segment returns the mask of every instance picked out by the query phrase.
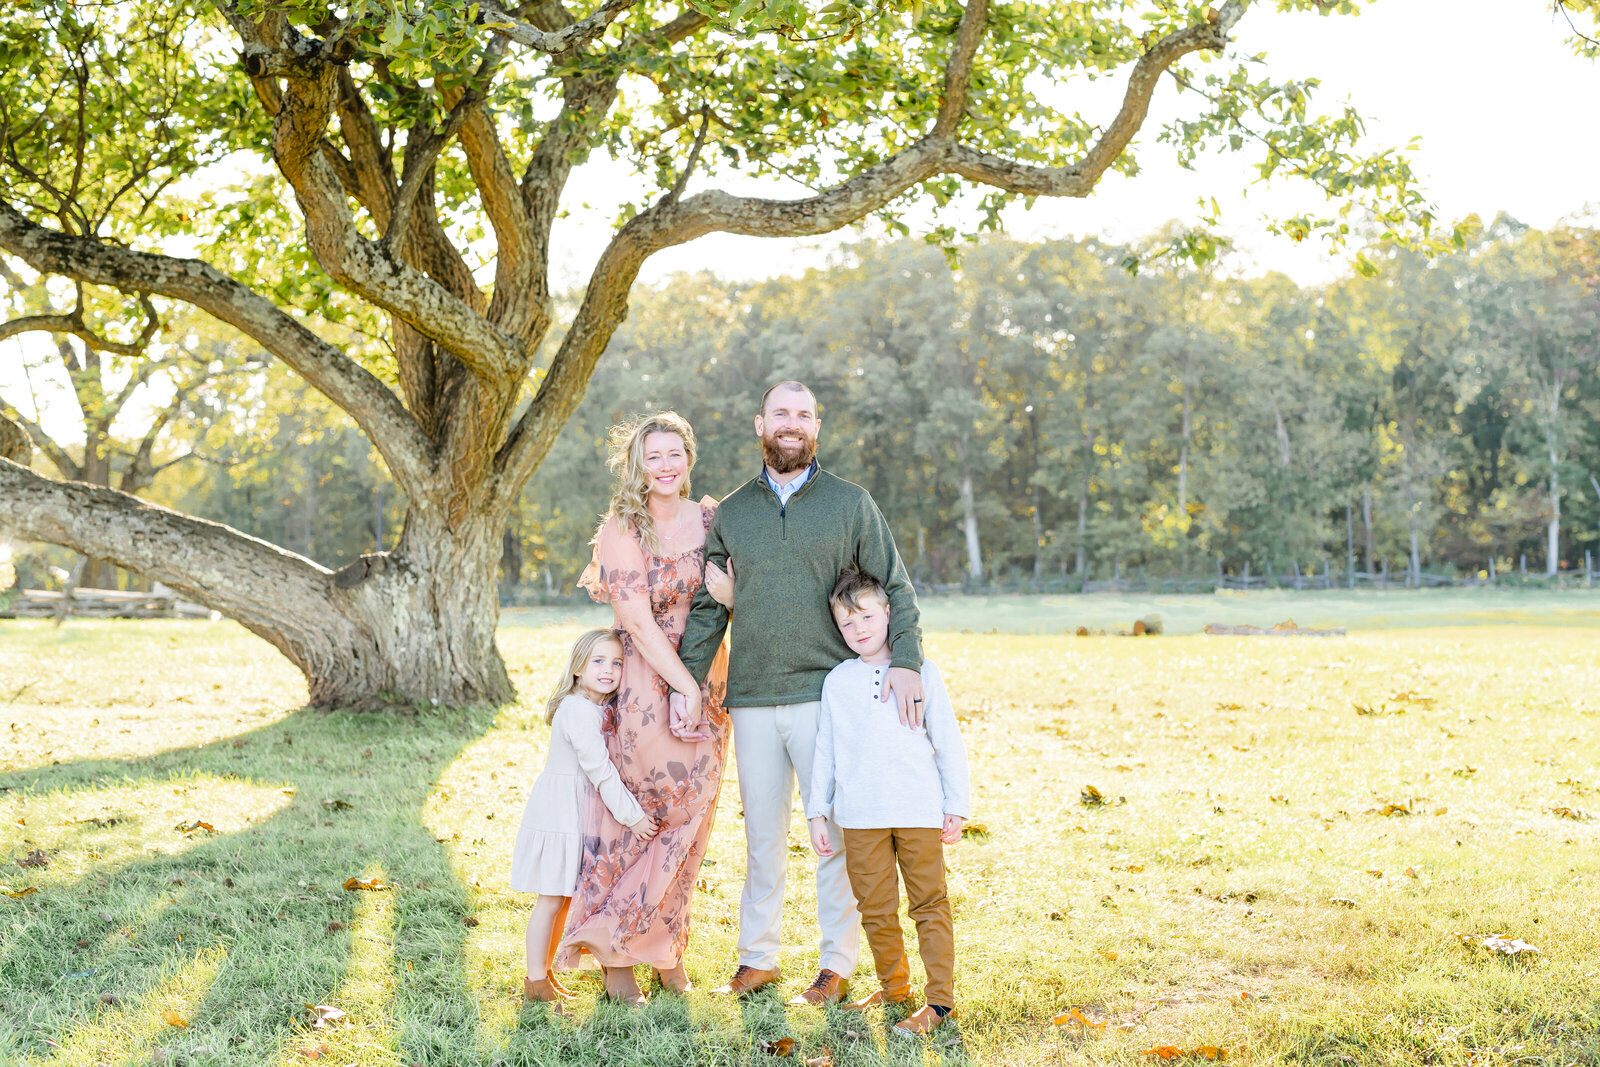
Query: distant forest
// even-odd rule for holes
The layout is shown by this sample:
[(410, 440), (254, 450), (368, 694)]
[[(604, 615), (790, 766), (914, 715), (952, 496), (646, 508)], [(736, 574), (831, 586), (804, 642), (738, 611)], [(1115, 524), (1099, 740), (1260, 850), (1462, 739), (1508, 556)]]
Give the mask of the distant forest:
[[(1244, 278), (1167, 263), (1124, 269), (1129, 250), (1093, 241), (1028, 244), (995, 237), (962, 249), (954, 269), (941, 249), (916, 241), (854, 247), (846, 264), (792, 278), (737, 285), (700, 273), (641, 288), (559, 444), (526, 489), (504, 544), (505, 595), (570, 595), (610, 489), (603, 442), (610, 424), (636, 413), (675, 408), (700, 436), (694, 491), (721, 497), (759, 470), (751, 421), (762, 389), (782, 377), (808, 381), (820, 398), (823, 465), (869, 489), (892, 524), (910, 568), (922, 583), (1005, 588), (1070, 588), (1116, 575), (1199, 576), (1230, 572), (1358, 570), (1463, 575), (1525, 566), (1535, 574), (1583, 568), (1586, 550), (1600, 563), (1600, 232), (1579, 226), (1537, 232), (1503, 217), (1476, 232), (1467, 250), (1431, 261), (1401, 250), (1372, 260), (1377, 273), (1306, 288), (1279, 274)], [(301, 388), (291, 406), (215, 421), (206, 447), (231, 461), (175, 467), (146, 494), (336, 565), (394, 541), (401, 502), (364, 438), (310, 389)]]

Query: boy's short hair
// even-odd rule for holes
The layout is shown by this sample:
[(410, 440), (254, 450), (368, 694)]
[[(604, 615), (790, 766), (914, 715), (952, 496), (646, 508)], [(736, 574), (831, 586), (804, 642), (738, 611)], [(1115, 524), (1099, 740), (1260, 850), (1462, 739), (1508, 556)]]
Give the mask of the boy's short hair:
[(842, 572), (829, 597), (830, 608), (853, 612), (861, 609), (861, 597), (875, 594), (886, 606), (888, 601), (885, 588), (880, 580), (853, 563)]

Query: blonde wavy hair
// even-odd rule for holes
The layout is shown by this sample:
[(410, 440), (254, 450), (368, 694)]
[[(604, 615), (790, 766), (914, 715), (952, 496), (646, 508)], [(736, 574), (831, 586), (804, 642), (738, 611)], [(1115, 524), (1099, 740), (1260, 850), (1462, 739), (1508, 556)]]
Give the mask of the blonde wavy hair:
[(622, 637), (618, 630), (599, 628), (587, 631), (580, 635), (572, 648), (566, 672), (547, 700), (545, 718), (547, 724), (551, 723), (563, 699), (578, 691), (578, 679), (595, 648), (607, 639), (622, 645)]
[(615, 517), (623, 528), (636, 530), (645, 548), (652, 553), (659, 552), (660, 545), (647, 504), (649, 479), (644, 466), (645, 440), (650, 433), (672, 433), (678, 435), (683, 443), (689, 469), (679, 487), (679, 496), (687, 498), (691, 492), (690, 478), (697, 454), (694, 432), (688, 421), (673, 411), (665, 411), (616, 425), (610, 432), (608, 466), (616, 477), (616, 485), (605, 518)]

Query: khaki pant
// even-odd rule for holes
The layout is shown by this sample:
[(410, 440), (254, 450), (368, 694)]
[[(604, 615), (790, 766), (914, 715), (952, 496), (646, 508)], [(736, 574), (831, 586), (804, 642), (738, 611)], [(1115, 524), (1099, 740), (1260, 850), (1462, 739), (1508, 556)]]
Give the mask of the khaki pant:
[[(789, 851), (788, 840), (796, 778), (803, 805), (808, 804), (820, 701), (795, 704), (731, 709), (740, 797), (743, 805), (747, 848), (746, 878), (742, 893), (737, 947), (738, 963), (762, 969), (778, 968), (782, 939), (783, 900)], [(833, 856), (817, 859), (815, 881), (817, 914), (821, 937), (819, 967), (848, 977), (857, 966), (860, 943), (860, 924), (843, 856), (837, 850)], [(839, 831), (829, 820), (830, 833), (836, 841)]]
[(927, 981), (925, 996), (927, 1004), (954, 1007), (954, 946), (952, 915), (946, 889), (940, 830), (929, 828), (867, 829), (842, 829), (846, 866), (882, 988), (893, 993), (909, 988), (909, 970), (899, 919), (899, 890), (896, 877), (896, 867), (905, 883), (910, 915), (914, 922)]

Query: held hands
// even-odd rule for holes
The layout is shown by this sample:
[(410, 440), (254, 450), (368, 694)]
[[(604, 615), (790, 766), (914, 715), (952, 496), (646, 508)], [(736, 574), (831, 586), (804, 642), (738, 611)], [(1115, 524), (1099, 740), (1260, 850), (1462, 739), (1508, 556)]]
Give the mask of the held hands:
[(965, 821), (964, 817), (950, 814), (945, 814), (943, 818), (943, 824), (940, 836), (941, 842), (945, 844), (956, 844), (960, 839), (963, 825)]
[(711, 598), (724, 608), (730, 611), (734, 608), (734, 569), (731, 559), (728, 559), (726, 571), (709, 561), (705, 564), (703, 581), (706, 589)]
[(660, 824), (654, 819), (647, 815), (639, 822), (634, 824), (629, 828), (641, 841), (649, 841), (657, 835), (660, 829)]
[[(826, 819), (820, 816), (808, 819), (808, 825), (811, 843), (814, 850), (819, 856), (826, 857), (833, 856), (835, 849), (829, 838)], [(946, 820), (947, 824), (951, 817), (947, 815)]]
[(919, 729), (922, 723), (924, 707), (924, 695), (920, 673), (912, 669), (891, 666), (888, 670), (881, 700), (888, 701), (892, 694), (897, 704), (897, 711), (901, 724), (912, 730)]
[(674, 691), (669, 694), (669, 731), (679, 740), (690, 742), (709, 740), (711, 736), (710, 725), (704, 720), (700, 692), (696, 690), (687, 694)]

